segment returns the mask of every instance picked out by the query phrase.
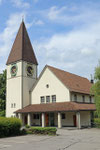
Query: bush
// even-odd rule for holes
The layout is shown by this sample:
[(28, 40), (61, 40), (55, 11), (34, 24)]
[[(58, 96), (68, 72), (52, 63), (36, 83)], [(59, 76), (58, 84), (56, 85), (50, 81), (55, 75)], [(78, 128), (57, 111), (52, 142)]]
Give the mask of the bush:
[(30, 126), (29, 125), (25, 125), (26, 128), (30, 128)]
[(20, 135), (26, 135), (27, 133), (25, 129), (21, 129), (23, 130), (20, 130)]
[(20, 119), (14, 118), (10, 118), (0, 117), (0, 137), (4, 137), (11, 136), (20, 135), (20, 130), (22, 123)]
[(57, 129), (54, 127), (43, 127), (45, 128), (41, 127), (29, 127), (31, 128), (27, 129), (27, 134), (31, 134), (29, 133), (34, 134), (41, 134), (48, 135), (46, 134), (51, 135), (56, 135), (56, 133)]
[(100, 118), (95, 118), (94, 121), (95, 127), (100, 128)]
[(0, 112), (0, 117), (4, 117), (5, 115), (5, 110), (1, 111)]

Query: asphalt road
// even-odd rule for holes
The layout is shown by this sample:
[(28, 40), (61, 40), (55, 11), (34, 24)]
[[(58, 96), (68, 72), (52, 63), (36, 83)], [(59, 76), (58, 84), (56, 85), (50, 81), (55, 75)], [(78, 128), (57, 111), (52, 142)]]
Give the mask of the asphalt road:
[(100, 129), (91, 129), (73, 130), (68, 130), (65, 128), (63, 129), (61, 129), (56, 132), (60, 135), (56, 136), (43, 136), (31, 135), (15, 137), (8, 138), (4, 138), (0, 139), (0, 150), (100, 150)]

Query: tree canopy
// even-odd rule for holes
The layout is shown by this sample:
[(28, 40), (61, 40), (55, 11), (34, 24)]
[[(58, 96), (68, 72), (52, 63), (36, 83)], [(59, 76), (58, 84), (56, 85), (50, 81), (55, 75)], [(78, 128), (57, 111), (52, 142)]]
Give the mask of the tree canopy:
[(5, 116), (6, 100), (6, 71), (5, 69), (1, 75), (0, 73), (0, 116)]
[(95, 69), (95, 73), (94, 76), (95, 82), (92, 89), (94, 93), (95, 99), (96, 109), (96, 113), (99, 118), (100, 118), (100, 61), (98, 65)]

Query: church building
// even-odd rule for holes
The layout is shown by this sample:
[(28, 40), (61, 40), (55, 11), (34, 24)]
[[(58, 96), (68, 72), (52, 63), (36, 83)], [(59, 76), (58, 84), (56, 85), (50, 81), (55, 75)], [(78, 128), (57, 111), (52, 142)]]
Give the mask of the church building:
[(30, 126), (43, 126), (41, 127), (50, 126), (57, 126), (58, 128), (65, 127), (75, 127), (79, 128), (84, 127), (91, 126), (91, 122), (93, 118), (93, 113), (96, 109), (94, 102), (94, 96), (91, 92), (92, 83), (86, 78), (58, 69), (52, 66), (46, 65), (43, 70), (38, 77), (37, 73), (38, 67), (38, 63), (27, 32), (24, 22), (22, 21), (20, 27), (13, 45), (9, 56), (6, 64), (7, 66), (7, 85), (6, 108), (6, 117), (18, 117), (22, 120), (23, 126), (27, 124)]

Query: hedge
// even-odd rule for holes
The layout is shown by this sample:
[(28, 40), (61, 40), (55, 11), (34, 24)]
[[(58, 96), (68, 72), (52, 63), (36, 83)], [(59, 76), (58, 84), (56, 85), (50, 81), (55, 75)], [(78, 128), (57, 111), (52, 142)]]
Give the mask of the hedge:
[(51, 135), (56, 135), (56, 133), (57, 129), (54, 127), (43, 127), (45, 128), (41, 127), (31, 127), (26, 129), (28, 135), (29, 134), (38, 134)]
[(95, 127), (100, 128), (100, 118), (95, 118), (94, 121)]
[(20, 133), (20, 129), (22, 125), (22, 123), (20, 119), (16, 118), (10, 118), (0, 117), (0, 137), (5, 137), (19, 135)]

